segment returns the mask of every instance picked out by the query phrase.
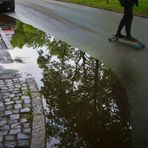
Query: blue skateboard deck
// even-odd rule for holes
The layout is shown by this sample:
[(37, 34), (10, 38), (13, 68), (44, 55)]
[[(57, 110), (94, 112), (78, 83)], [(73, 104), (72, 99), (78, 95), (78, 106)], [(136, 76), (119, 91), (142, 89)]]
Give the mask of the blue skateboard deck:
[(141, 49), (145, 48), (145, 45), (139, 41), (136, 42), (130, 41), (125, 38), (118, 38), (114, 35), (113, 35), (107, 39), (109, 40), (107, 41), (112, 42), (117, 42), (131, 47), (135, 49)]

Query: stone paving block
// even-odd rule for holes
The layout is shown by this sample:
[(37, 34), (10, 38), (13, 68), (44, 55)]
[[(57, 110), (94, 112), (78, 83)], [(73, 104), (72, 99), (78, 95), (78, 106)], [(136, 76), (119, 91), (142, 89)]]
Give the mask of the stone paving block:
[(31, 101), (30, 99), (24, 99), (24, 101), (23, 99), (24, 103), (28, 104), (32, 102)]
[(15, 97), (15, 94), (9, 94), (11, 95), (8, 97), (13, 98)]
[(17, 96), (13, 98), (14, 101), (19, 100), (21, 99), (19, 98), (21, 97)]
[(5, 147), (10, 148), (15, 147), (17, 145), (16, 141), (7, 141), (5, 142), (4, 143)]
[(26, 108), (28, 107), (21, 109), (21, 113), (29, 113), (30, 112), (30, 108)]
[(15, 95), (15, 97), (17, 93), (18, 95), (19, 91), (15, 91), (17, 90), (13, 91), (13, 92)]
[(4, 100), (6, 101), (4, 102), (10, 102), (11, 101), (10, 98), (8, 98)]
[(21, 87), (22, 91), (26, 92), (28, 89), (27, 87), (22, 87), (22, 89)]
[(9, 90), (1, 90), (1, 93), (4, 94)]
[(12, 112), (14, 114), (16, 114), (20, 112), (20, 110), (18, 109), (13, 109)]
[(0, 91), (7, 90), (8, 90), (8, 87), (3, 86), (1, 89), (3, 89)]
[(18, 79), (13, 79), (13, 82), (18, 83), (21, 81)]
[(23, 106), (24, 108), (28, 107), (26, 108), (31, 108), (31, 103), (26, 103), (28, 104), (24, 103)]
[(8, 131), (4, 130), (6, 131), (0, 131), (0, 136), (3, 136), (8, 134)]
[(8, 89), (8, 93), (9, 91), (12, 95), (14, 91), (14, 87), (9, 87)]
[(9, 105), (14, 104), (14, 101), (9, 101), (11, 102), (5, 102), (5, 105)]
[(10, 115), (10, 118), (13, 120), (19, 119), (20, 118), (20, 114), (13, 114), (15, 115)]
[(6, 120), (4, 120), (0, 122), (0, 126), (3, 126), (7, 124), (9, 122)]
[(15, 124), (11, 124), (11, 129), (21, 129), (21, 128), (20, 124), (22, 124), (18, 122)]
[(14, 85), (12, 84), (8, 84), (6, 85), (9, 89), (13, 89), (14, 87)]
[(24, 95), (20, 98), (23, 100), (30, 100), (30, 97), (25, 95)]
[(8, 105), (7, 107), (6, 105), (6, 110), (12, 110), (13, 109), (13, 105)]
[(14, 91), (20, 91), (20, 88), (16, 88), (15, 86)]
[(21, 133), (21, 129), (19, 128), (15, 129), (11, 129), (9, 133), (11, 135), (12, 135), (16, 134)]
[(25, 128), (29, 128), (30, 127), (30, 123), (24, 123), (21, 125)]
[(22, 104), (15, 104), (14, 107), (16, 109), (21, 109), (22, 108)]
[(12, 80), (10, 79), (5, 80), (6, 83), (12, 83)]
[(22, 93), (18, 93), (17, 92), (16, 97), (21, 97), (22, 95)]
[(6, 126), (1, 127), (1, 131), (5, 131), (10, 129), (10, 126), (8, 125), (4, 125)]
[(9, 122), (9, 124), (14, 124), (18, 123), (18, 120), (10, 119)]
[(19, 84), (15, 84), (15, 87), (20, 89), (21, 87), (21, 85)]
[(28, 87), (26, 83), (25, 83), (21, 85), (23, 86), (21, 87)]
[(6, 137), (5, 135), (5, 140), (8, 141), (15, 140), (15, 136), (13, 135), (7, 135)]
[(15, 100), (15, 103), (18, 104), (22, 104), (22, 100)]
[(25, 128), (25, 130), (24, 128), (22, 132), (25, 134), (30, 134), (31, 132), (31, 128)]
[(18, 134), (17, 135), (17, 139), (20, 140), (24, 140), (25, 139), (26, 140), (30, 138), (31, 137), (26, 134), (20, 133)]
[(4, 100), (7, 99), (11, 98), (8, 96), (11, 94), (7, 93), (4, 93), (4, 96), (3, 94), (2, 92), (2, 96)]
[(25, 146), (26, 146), (30, 145), (30, 141), (28, 140), (18, 140), (18, 146), (22, 146), (20, 147)]
[(25, 118), (23, 118), (19, 121), (22, 123), (25, 123), (29, 121)]
[(12, 111), (10, 110), (6, 110), (5, 113), (5, 115), (11, 115), (12, 113)]
[(21, 125), (16, 125), (18, 126), (13, 127), (14, 130), (21, 129), (21, 133), (22, 133), (22, 129)]

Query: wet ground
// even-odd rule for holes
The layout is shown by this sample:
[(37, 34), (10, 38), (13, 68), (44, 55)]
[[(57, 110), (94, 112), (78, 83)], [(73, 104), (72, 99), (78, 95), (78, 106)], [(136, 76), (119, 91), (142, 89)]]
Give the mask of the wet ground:
[(1, 53), (0, 63), (1, 62), (0, 72), (3, 72), (8, 69), (14, 71), (20, 71), (23, 77), (28, 77), (33, 76), (40, 87), (44, 100), (43, 99), (46, 115), (46, 129), (47, 147), (57, 146), (58, 147), (87, 147), (94, 148), (98, 147), (105, 148), (109, 147), (114, 148), (127, 148), (131, 146), (131, 135), (132, 127), (130, 123), (128, 104), (128, 99), (125, 90), (120, 81), (113, 71), (103, 63), (77, 48), (72, 47), (66, 43), (60, 40), (55, 40), (54, 37), (39, 30), (31, 26), (14, 19), (1, 15), (2, 21), (1, 19), (0, 25), (10, 41), (14, 49), (9, 50), (9, 53)]

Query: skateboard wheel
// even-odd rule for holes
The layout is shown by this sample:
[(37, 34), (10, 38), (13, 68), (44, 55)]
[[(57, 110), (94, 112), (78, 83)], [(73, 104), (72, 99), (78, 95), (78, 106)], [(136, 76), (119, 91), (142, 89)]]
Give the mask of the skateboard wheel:
[(144, 45), (136, 44), (138, 45), (133, 45), (133, 48), (138, 49), (143, 49), (144, 47)]
[(145, 48), (145, 46), (143, 45), (140, 46), (143, 48)]

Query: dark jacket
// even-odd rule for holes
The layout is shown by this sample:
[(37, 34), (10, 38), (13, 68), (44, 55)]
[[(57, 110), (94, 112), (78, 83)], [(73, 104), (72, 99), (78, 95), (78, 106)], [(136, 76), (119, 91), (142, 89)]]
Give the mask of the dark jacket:
[(134, 6), (134, 3), (137, 7), (138, 5), (138, 0), (119, 0), (121, 5), (121, 6), (125, 7), (130, 6)]

